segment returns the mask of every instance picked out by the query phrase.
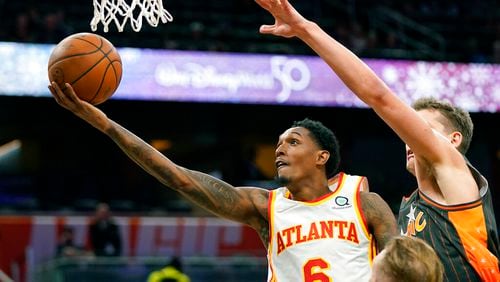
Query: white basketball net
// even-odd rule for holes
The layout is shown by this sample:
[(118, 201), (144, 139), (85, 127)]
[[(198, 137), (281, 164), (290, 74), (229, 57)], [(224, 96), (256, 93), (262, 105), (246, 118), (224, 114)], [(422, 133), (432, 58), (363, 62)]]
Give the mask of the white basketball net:
[(109, 31), (108, 25), (113, 21), (116, 25), (119, 32), (122, 32), (124, 27), (129, 19), (133, 30), (137, 32), (142, 28), (142, 20), (144, 17), (150, 25), (156, 27), (161, 19), (162, 23), (172, 22), (173, 18), (167, 10), (163, 8), (162, 0), (130, 0), (133, 2), (129, 4), (124, 0), (93, 0), (94, 12), (94, 16), (90, 24), (92, 30), (97, 31), (97, 25), (101, 22), (104, 28), (104, 33)]

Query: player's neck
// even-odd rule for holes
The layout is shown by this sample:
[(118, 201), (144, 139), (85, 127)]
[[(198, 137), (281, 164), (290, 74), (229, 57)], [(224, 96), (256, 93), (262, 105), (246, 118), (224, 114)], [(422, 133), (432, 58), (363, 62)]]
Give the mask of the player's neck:
[(328, 187), (328, 183), (326, 182), (325, 181), (324, 185), (310, 186), (304, 186), (298, 187), (295, 189), (296, 186), (287, 186), (287, 189), (291, 192), (291, 196), (293, 200), (300, 201), (313, 201), (327, 194), (331, 193), (330, 189)]

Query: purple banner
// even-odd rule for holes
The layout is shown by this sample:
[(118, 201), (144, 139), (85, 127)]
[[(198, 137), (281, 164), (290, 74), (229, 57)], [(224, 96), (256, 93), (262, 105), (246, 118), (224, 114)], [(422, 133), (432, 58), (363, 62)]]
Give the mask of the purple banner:
[[(119, 48), (123, 63), (123, 79), (112, 99), (236, 103), (300, 105), (321, 106), (367, 107), (350, 92), (332, 71), (320, 58), (312, 56), (295, 56), (176, 51), (128, 48)], [(416, 61), (374, 60), (364, 60), (405, 102), (410, 103), (419, 97), (430, 96), (447, 100), (472, 112), (500, 112), (500, 66), (489, 64), (436, 63)], [(46, 86), (48, 82), (46, 66), (53, 45), (36, 45), (8, 43), (0, 43), (0, 95), (20, 95), (49, 96)]]

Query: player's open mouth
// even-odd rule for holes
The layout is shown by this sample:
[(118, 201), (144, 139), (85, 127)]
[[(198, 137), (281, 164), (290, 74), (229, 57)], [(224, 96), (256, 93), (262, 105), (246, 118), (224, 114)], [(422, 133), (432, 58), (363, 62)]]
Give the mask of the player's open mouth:
[(277, 160), (275, 164), (277, 169), (279, 170), (281, 168), (287, 165), (288, 164), (280, 160)]

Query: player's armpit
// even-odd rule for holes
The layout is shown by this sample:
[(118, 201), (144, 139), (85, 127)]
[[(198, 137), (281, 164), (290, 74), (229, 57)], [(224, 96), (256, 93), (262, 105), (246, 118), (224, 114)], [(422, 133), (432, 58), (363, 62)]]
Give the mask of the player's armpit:
[(378, 251), (381, 251), (392, 237), (398, 235), (396, 219), (392, 211), (388, 205), (378, 194), (371, 192), (360, 192), (361, 207), (367, 222), (368, 227), (373, 234), (377, 243), (377, 247)]

